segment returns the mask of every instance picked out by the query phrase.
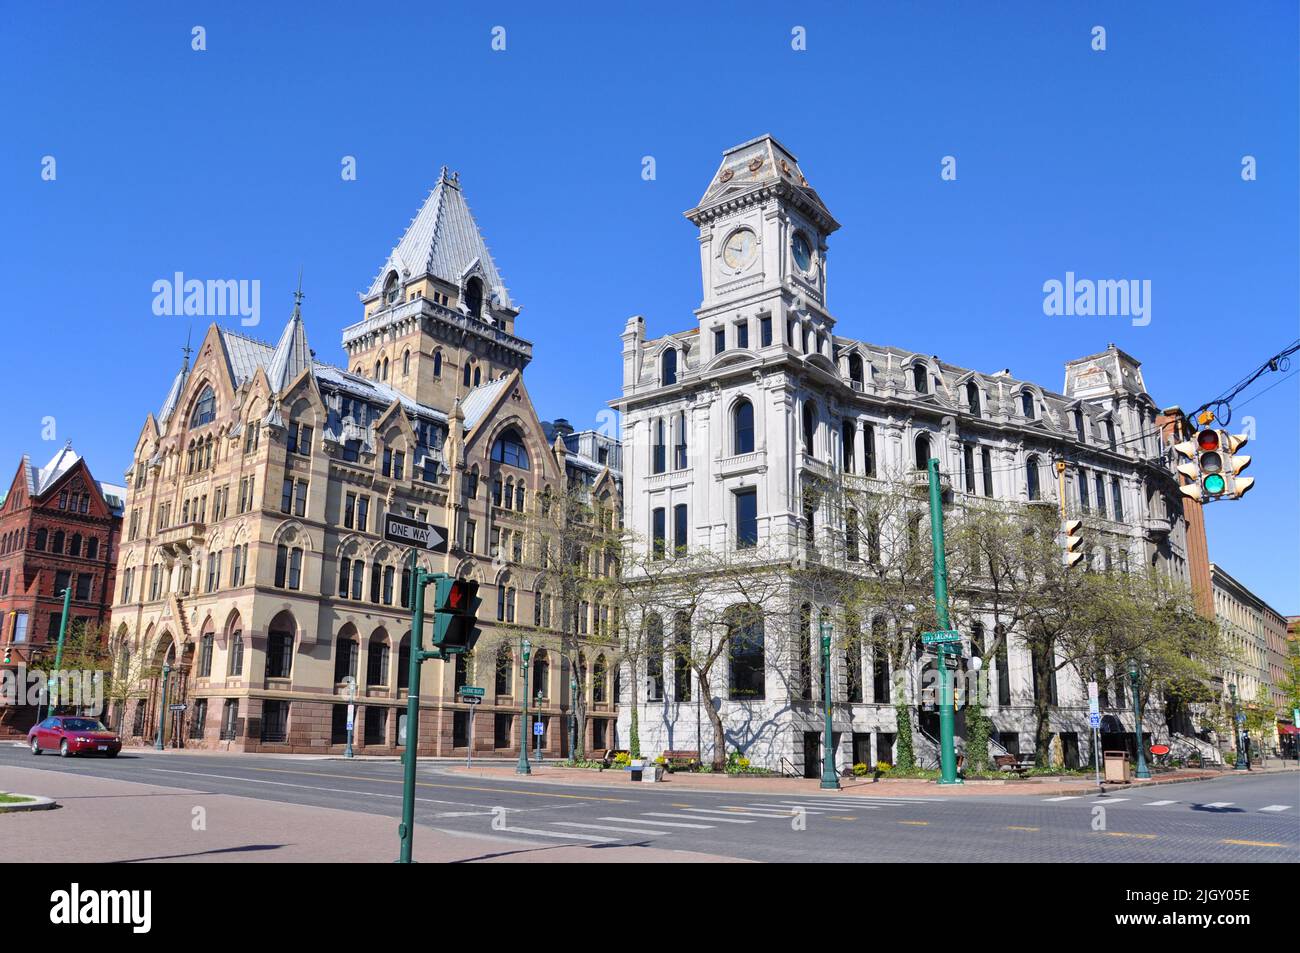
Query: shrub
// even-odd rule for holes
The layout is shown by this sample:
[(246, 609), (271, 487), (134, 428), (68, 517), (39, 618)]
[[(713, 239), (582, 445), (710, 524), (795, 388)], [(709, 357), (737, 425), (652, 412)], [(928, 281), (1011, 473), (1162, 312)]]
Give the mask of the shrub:
[(863, 777), (870, 773), (870, 769), (866, 763), (855, 763), (852, 767), (852, 771), (855, 777)]

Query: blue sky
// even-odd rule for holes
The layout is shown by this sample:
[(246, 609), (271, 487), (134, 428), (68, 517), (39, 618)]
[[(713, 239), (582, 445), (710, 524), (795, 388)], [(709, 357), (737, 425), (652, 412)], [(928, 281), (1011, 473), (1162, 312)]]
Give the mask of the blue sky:
[[(119, 481), (145, 414), (160, 405), (187, 333), (187, 319), (152, 314), (152, 282), (171, 276), (260, 279), (262, 323), (252, 334), (274, 340), (303, 267), (308, 335), (321, 360), (340, 361), (339, 330), (360, 317), (358, 300), (445, 163), (455, 170), (521, 312), (517, 330), (537, 346), (527, 379), (540, 414), (588, 426), (620, 386), (619, 333), (627, 316), (644, 313), (652, 336), (690, 325), (701, 297), (695, 232), (680, 214), (698, 201), (725, 148), (767, 131), (786, 143), (843, 227), (830, 240), (829, 301), (843, 334), (922, 351), (990, 373), (1001, 368), (1059, 390), (1065, 361), (1116, 344), (1138, 357), (1156, 402), (1191, 408), (1211, 398), (1298, 335), (1298, 28), (1296, 4), (1073, 3), (667, 4), (628, 6), (392, 3), (7, 4), (0, 13), (0, 259), (7, 357), (0, 462), (11, 468), (24, 450), (41, 462), (69, 437), (102, 478)], [(1241, 501), (1209, 508), (1211, 557), (1286, 613), (1299, 613), (1297, 378), (1273, 373), (1244, 395), (1234, 423), (1253, 416), (1256, 488)], [(1152, 281), (1151, 324), (1136, 328), (1124, 317), (1045, 317), (1042, 283), (1066, 275)], [(945, 155), (957, 157), (957, 181), (939, 178)], [(1258, 180), (1241, 180), (1244, 155), (1257, 158)], [(342, 181), (340, 161), (356, 156), (357, 181)], [(206, 28), (207, 51), (191, 50), (193, 26)], [(491, 50), (492, 27), (505, 27), (506, 51)], [(1093, 26), (1106, 28), (1106, 51), (1091, 49)], [(807, 50), (791, 49), (793, 27), (806, 28)], [(42, 441), (42, 420), (56, 418), (56, 442)], [(45, 155), (56, 158), (57, 179), (40, 178)], [(657, 178), (642, 180), (642, 157), (654, 156)]]

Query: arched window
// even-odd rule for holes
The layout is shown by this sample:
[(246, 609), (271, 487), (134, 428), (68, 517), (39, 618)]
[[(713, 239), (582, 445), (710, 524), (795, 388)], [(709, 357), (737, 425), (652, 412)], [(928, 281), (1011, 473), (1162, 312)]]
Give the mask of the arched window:
[(480, 383), (481, 379), (481, 368), (476, 366), (473, 373), (473, 386), (477, 387)]
[(228, 653), (228, 676), (241, 676), (244, 656), (244, 642), (240, 628), (235, 628), (232, 632), (230, 638), (230, 647)]
[(348, 677), (356, 678), (357, 670), (358, 651), (355, 631), (349, 623), (340, 633), (336, 640), (335, 653), (334, 680), (336, 684), (344, 681)]
[(472, 370), (470, 362), (467, 359), (463, 367), (463, 385), (468, 388), (471, 384), (471, 380)]
[(733, 410), (733, 453), (738, 454), (751, 453), (755, 450), (753, 406), (748, 399), (739, 400)]
[(605, 657), (602, 653), (596, 659), (592, 671), (592, 700), (596, 703), (602, 703), (606, 701), (607, 693), (607, 665)]
[(81, 555), (82, 539), (80, 533), (74, 533), (69, 540), (68, 555), (76, 557)]
[(1082, 410), (1076, 409), (1074, 412), (1074, 421), (1077, 440), (1081, 443), (1086, 443), (1086, 434), (1084, 416)]
[(440, 349), (434, 353), (433, 364), (433, 373), (435, 377), (441, 377), (442, 367), (442, 353)]
[(482, 313), (483, 293), (483, 283), (478, 277), (471, 277), (465, 285), (464, 300), (467, 313), (472, 317), (480, 318)]
[(534, 696), (549, 697), (549, 662), (547, 653), (545, 649), (538, 649), (534, 655), (532, 679)]
[(371, 686), (386, 686), (388, 677), (389, 653), (388, 637), (385, 630), (379, 629), (370, 637), (367, 659), (367, 672), (366, 685)]
[(668, 348), (663, 353), (661, 361), (661, 384), (664, 386), (675, 384), (677, 380), (677, 367), (678, 357), (676, 349), (672, 348)]
[(294, 636), (296, 625), (292, 616), (287, 612), (282, 612), (273, 619), (268, 630), (266, 657), (266, 678), (289, 678), (291, 673), (294, 648)]
[(408, 349), (403, 355), (403, 363), (402, 372), (403, 376), (409, 375), (410, 369), (410, 353)]
[(191, 429), (202, 426), (214, 421), (216, 414), (216, 403), (213, 388), (209, 385), (204, 388), (192, 412), (190, 423)]
[(512, 684), (512, 657), (508, 645), (503, 644), (498, 647), (495, 668), (495, 679), (494, 690), (496, 695), (503, 696), (509, 696), (513, 695)]
[(399, 279), (396, 271), (391, 271), (386, 278), (383, 293), (383, 299), (386, 304), (390, 305), (395, 304), (399, 300), (401, 291)]
[(389, 374), (389, 359), (385, 357), (382, 364), (382, 380), (387, 381)]
[(928, 370), (925, 364), (918, 362), (913, 367), (913, 382), (915, 392), (919, 394), (925, 394), (929, 392), (928, 378)]
[(742, 605), (732, 607), (727, 613), (727, 621), (729, 668), (729, 697), (734, 700), (762, 700), (765, 696), (764, 630), (761, 610), (757, 606)]
[(926, 433), (921, 433), (916, 436), (914, 443), (915, 458), (914, 461), (916, 470), (926, 470), (928, 467), (928, 462), (932, 455), (931, 450), (930, 436)]
[(529, 469), (529, 458), (521, 436), (517, 430), (512, 428), (507, 430), (498, 437), (492, 448), (491, 459), (496, 462), (513, 466), (525, 470)]
[(966, 393), (969, 413), (973, 416), (977, 417), (981, 416), (981, 406), (980, 391), (978, 386), (973, 380), (966, 383)]
[(1037, 455), (1031, 453), (1026, 460), (1026, 478), (1027, 496), (1029, 501), (1036, 501), (1040, 499), (1039, 476), (1039, 459)]
[(810, 400), (805, 400), (802, 409), (802, 439), (804, 453), (810, 456), (815, 456), (815, 438), (817, 422), (817, 411), (815, 403)]
[(1031, 420), (1036, 419), (1036, 407), (1033, 393), (1027, 389), (1021, 392), (1021, 406), (1022, 414), (1026, 419)]
[(38, 551), (45, 551), (47, 544), (48, 531), (44, 528), (38, 528), (35, 535), (34, 548)]
[(54, 534), (51, 549), (52, 553), (61, 554), (64, 552), (65, 538), (65, 534), (63, 530), (56, 530)]

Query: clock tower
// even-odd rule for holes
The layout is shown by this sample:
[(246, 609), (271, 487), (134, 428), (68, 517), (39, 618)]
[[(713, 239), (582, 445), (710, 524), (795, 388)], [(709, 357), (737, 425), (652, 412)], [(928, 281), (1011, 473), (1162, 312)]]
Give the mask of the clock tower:
[(684, 214), (699, 230), (703, 300), (697, 312), (706, 350), (733, 338), (732, 324), (755, 317), (769, 319), (777, 331), (771, 343), (794, 344), (808, 332), (829, 340), (835, 323), (826, 306), (827, 237), (840, 226), (803, 174), (794, 155), (769, 134), (729, 148), (698, 206)]

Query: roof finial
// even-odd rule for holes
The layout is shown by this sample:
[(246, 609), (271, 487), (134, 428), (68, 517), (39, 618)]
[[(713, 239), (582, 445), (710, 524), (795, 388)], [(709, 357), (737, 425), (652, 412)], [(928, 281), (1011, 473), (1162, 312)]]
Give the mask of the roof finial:
[(303, 298), (302, 285), (303, 268), (300, 264), (300, 270), (297, 289), (294, 294), (294, 304), (293, 317), (300, 317), (300, 305)]
[(188, 370), (189, 360), (192, 350), (190, 342), (192, 331), (192, 323), (187, 330), (187, 337), (185, 346), (183, 348), (183, 365), (182, 372)]

